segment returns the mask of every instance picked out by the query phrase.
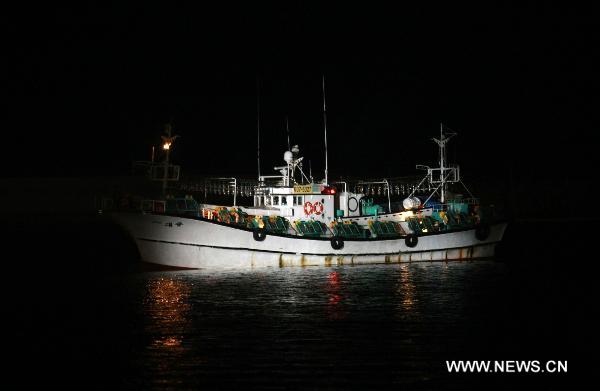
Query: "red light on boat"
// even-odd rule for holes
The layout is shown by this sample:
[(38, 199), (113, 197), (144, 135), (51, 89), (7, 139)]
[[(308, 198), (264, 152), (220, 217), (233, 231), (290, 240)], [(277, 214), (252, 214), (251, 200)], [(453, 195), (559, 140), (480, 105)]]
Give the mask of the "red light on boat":
[(326, 187), (322, 190), (321, 194), (333, 195), (336, 194), (336, 189), (333, 187)]

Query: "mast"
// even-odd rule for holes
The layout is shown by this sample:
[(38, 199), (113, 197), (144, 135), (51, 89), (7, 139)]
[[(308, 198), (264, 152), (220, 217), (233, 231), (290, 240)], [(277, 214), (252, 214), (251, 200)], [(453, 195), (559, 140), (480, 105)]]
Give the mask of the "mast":
[[(290, 176), (293, 178), (295, 165), (289, 162), (287, 162), (287, 181), (286, 186), (290, 186)], [(289, 128), (288, 117), (287, 114), (285, 118), (286, 120), (287, 143), (287, 151), (291, 152), (290, 142), (289, 137)]]
[(323, 107), (324, 123), (324, 135), (325, 157), (325, 185), (328, 185), (328, 164), (327, 141), (327, 123), (326, 108), (325, 87), (325, 83), (324, 74), (322, 77), (323, 103)]
[(165, 130), (166, 136), (161, 136), (164, 142), (163, 147), (166, 153), (164, 163), (163, 183), (162, 188), (163, 195), (166, 195), (166, 191), (168, 178), (169, 160), (170, 154), (170, 147), (176, 138), (179, 137), (178, 135), (172, 136), (172, 126), (169, 122), (165, 126)]
[(445, 203), (446, 183), (446, 163), (447, 165), (446, 157), (446, 153), (445, 149), (447, 142), (457, 133), (450, 133), (448, 138), (443, 132), (443, 125), (444, 124), (440, 123), (440, 139), (432, 138), (438, 144), (439, 148), (440, 180), (439, 178), (441, 193), (441, 197), (440, 199), (441, 203)]
[(439, 143), (440, 168), (441, 168), (440, 172), (441, 190), (441, 202), (444, 203), (445, 199), (446, 184), (445, 181), (445, 174), (444, 170), (446, 161), (445, 160), (445, 145), (443, 131), (443, 125), (444, 124), (440, 123), (440, 137), (441, 143)]
[(256, 79), (257, 91), (257, 154), (258, 180), (260, 184), (260, 97), (259, 80), (258, 75)]

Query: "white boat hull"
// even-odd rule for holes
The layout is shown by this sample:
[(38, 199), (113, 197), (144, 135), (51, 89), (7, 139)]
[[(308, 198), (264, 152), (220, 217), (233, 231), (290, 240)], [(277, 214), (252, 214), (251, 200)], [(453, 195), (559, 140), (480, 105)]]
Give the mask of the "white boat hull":
[(207, 220), (154, 214), (114, 213), (113, 218), (128, 231), (135, 241), (143, 261), (167, 266), (183, 268), (236, 268), (259, 267), (314, 266), (350, 265), (356, 264), (459, 260), (492, 257), (497, 243), (501, 241), (507, 223), (498, 223), (491, 226), (489, 236), (484, 240), (477, 240), (474, 229), (454, 231), (419, 236), (417, 245), (411, 248), (406, 245), (404, 238), (384, 239), (344, 239), (344, 246), (338, 250), (333, 249), (329, 238), (311, 238), (288, 235), (268, 234), (263, 241), (254, 240), (253, 231)]

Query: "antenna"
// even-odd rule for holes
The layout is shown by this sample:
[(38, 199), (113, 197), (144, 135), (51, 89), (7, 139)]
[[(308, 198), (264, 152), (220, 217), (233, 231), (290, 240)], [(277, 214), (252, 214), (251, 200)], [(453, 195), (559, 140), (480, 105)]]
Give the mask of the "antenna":
[(322, 76), (322, 80), (323, 100), (323, 104), (324, 126), (324, 131), (325, 159), (325, 185), (328, 185), (328, 165), (327, 142), (327, 122), (326, 109), (325, 86), (325, 79), (323, 74)]
[(259, 183), (260, 181), (260, 88), (258, 75), (256, 79), (257, 93), (257, 156), (258, 178)]
[(290, 142), (289, 127), (288, 116), (286, 116), (286, 123), (287, 139), (288, 151), (291, 151)]

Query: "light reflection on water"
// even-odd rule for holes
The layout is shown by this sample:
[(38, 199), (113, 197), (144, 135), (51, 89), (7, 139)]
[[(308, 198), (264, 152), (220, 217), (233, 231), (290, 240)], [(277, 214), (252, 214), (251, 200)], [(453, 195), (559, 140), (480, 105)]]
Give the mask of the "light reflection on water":
[(343, 301), (342, 284), (344, 282), (340, 275), (337, 271), (331, 271), (327, 277), (326, 292), (328, 300), (327, 311), (329, 319), (343, 319), (346, 315)]
[(148, 279), (146, 294), (144, 301), (144, 310), (148, 318), (147, 331), (152, 334), (158, 334), (149, 347), (151, 349), (168, 349), (177, 350), (181, 354), (184, 350), (182, 343), (183, 338), (182, 335), (190, 320), (187, 315), (191, 307), (189, 303), (190, 287), (188, 282), (178, 279), (160, 277), (155, 279)]
[(411, 270), (408, 265), (404, 265), (400, 266), (398, 290), (399, 298), (399, 309), (402, 313), (406, 312), (410, 312), (414, 307), (418, 299), (416, 298), (415, 287), (414, 283), (411, 280)]
[[(233, 372), (250, 380), (275, 371), (292, 384), (314, 371), (317, 378), (341, 372), (349, 380), (368, 369), (389, 373), (380, 382), (397, 381), (410, 383), (426, 379), (432, 368), (417, 364), (430, 355), (445, 349), (461, 349), (463, 330), (459, 324), (469, 317), (465, 314), (465, 305), (482, 299), (481, 292), (469, 292), (465, 280), (502, 275), (503, 265), (492, 262), (463, 262), (419, 264), (269, 269), (234, 271), (186, 271), (142, 273), (134, 276), (131, 287), (143, 286), (143, 297), (137, 305), (144, 324), (141, 334), (145, 349), (137, 352), (137, 370), (145, 374), (142, 386), (151, 388), (183, 383), (196, 386), (223, 377), (225, 372)], [(451, 334), (459, 328), (459, 336), (439, 339), (442, 334)]]

